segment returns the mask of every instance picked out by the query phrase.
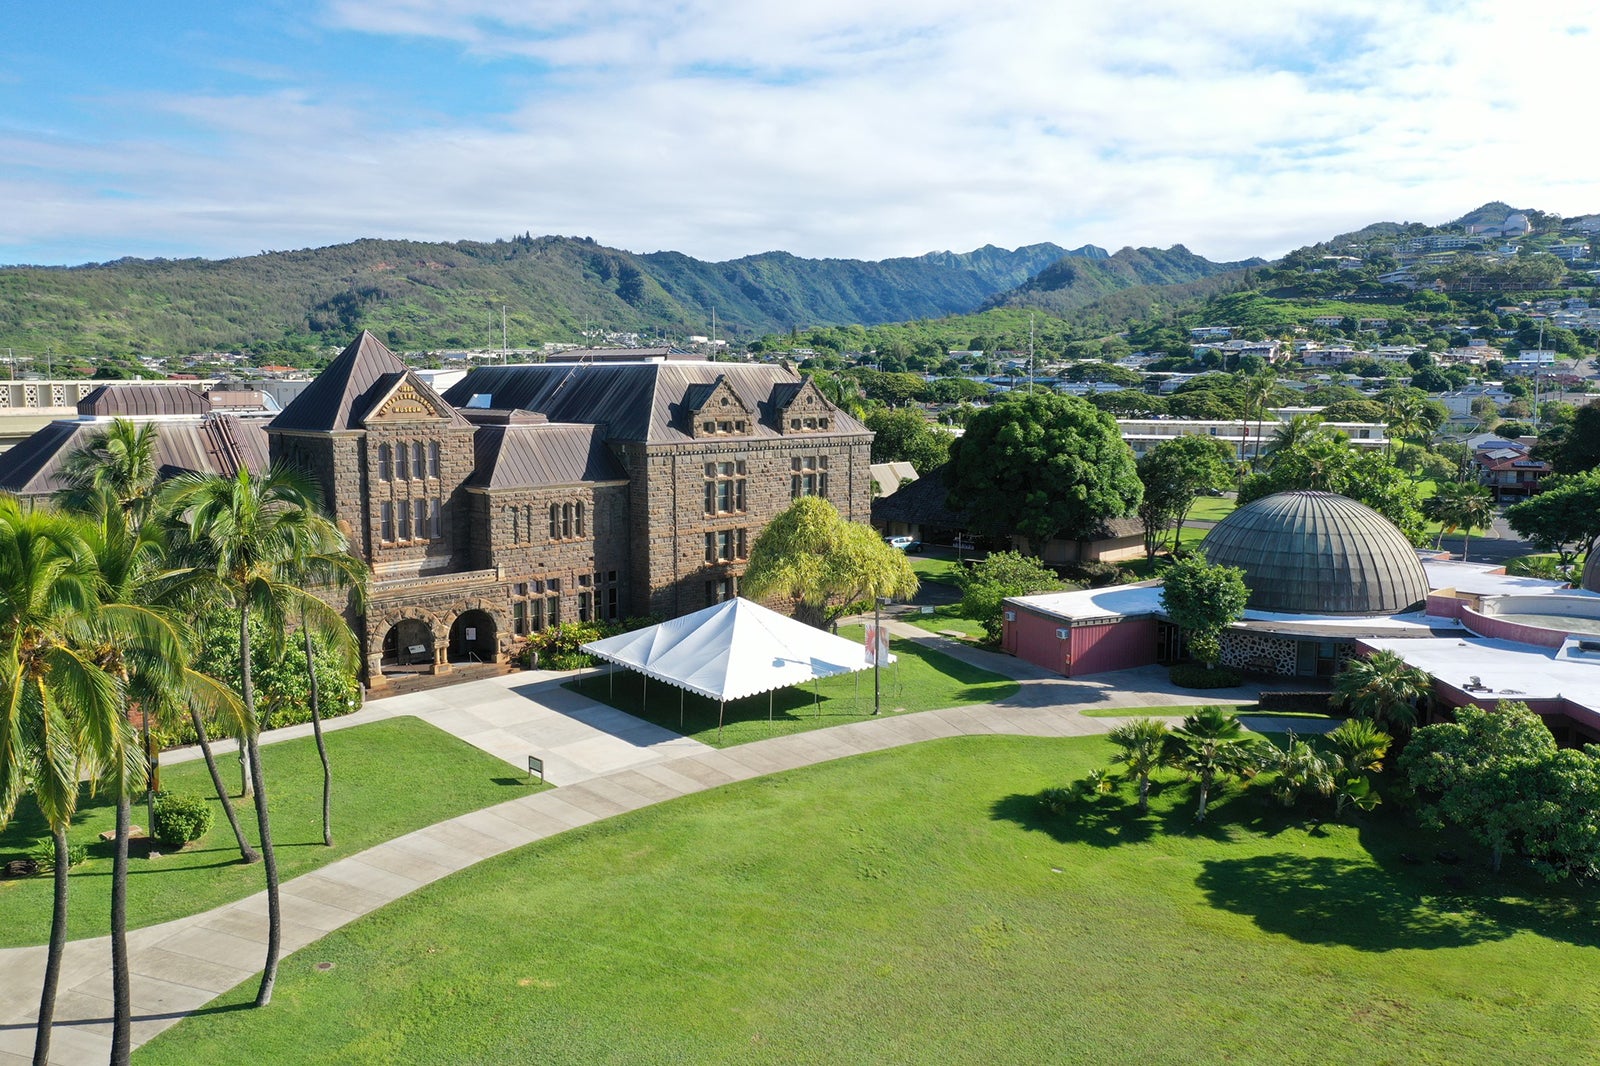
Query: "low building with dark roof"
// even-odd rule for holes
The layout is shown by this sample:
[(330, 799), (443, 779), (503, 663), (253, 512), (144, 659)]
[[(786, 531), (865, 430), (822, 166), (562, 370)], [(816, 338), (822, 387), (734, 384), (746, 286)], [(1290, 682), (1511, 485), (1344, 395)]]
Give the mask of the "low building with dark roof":
[(77, 401), (78, 418), (54, 420), (0, 455), (0, 490), (27, 498), (45, 498), (67, 487), (62, 472), (66, 457), (85, 446), (116, 419), (156, 425), (155, 459), (161, 479), (190, 471), (231, 476), (243, 467), (259, 473), (268, 466), (268, 443), (262, 424), (214, 411), (208, 399), (189, 385), (117, 382), (100, 385)]

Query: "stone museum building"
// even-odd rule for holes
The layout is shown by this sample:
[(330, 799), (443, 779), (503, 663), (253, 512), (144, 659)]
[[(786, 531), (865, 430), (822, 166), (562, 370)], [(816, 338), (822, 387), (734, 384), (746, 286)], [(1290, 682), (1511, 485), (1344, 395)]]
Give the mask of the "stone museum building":
[(326, 507), (373, 572), (366, 613), (353, 621), (364, 644), (369, 685), (382, 687), (385, 673), (446, 672), (456, 663), (501, 661), (516, 638), (559, 622), (682, 615), (735, 595), (751, 543), (772, 517), (801, 495), (825, 496), (850, 520), (869, 519), (871, 432), (829, 403), (814, 385), (784, 366), (709, 362), (668, 349), (572, 352), (572, 361), (476, 368), (441, 396), (370, 333), (363, 333), (270, 422), (214, 413), (205, 396), (175, 385), (109, 385), (79, 404), (80, 418), (56, 422), (0, 457), (0, 488), (23, 495), (42, 496), (59, 488), (60, 461), (111, 416), (157, 421), (164, 475), (187, 468), (232, 474), (241, 464), (256, 470), (264, 457), (301, 467), (320, 483)]

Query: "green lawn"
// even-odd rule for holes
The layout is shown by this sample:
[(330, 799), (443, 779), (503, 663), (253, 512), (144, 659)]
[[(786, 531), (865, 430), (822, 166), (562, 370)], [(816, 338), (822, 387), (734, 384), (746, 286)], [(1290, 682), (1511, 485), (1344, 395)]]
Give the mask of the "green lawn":
[(984, 627), (978, 622), (961, 614), (959, 605), (936, 606), (931, 614), (914, 613), (898, 615), (898, 620), (909, 623), (934, 633), (947, 635), (951, 632), (960, 632), (965, 639), (980, 642), (985, 639)]
[(1510, 873), (1492, 879), (1471, 849), (1455, 868), (1430, 861), (1441, 843), (1380, 813), (1363, 828), (1288, 818), (1253, 789), (1225, 793), (1202, 833), (1191, 828), (1191, 786), (1163, 776), (1150, 818), (1138, 818), (1125, 794), (1047, 816), (1037, 794), (1107, 763), (1105, 740), (984, 737), (931, 742), (740, 783), (579, 829), (472, 867), (360, 920), (285, 960), (270, 1009), (239, 1009), (255, 992), (249, 982), (137, 1053), (146, 1066), (200, 1062), (392, 1063), (1092, 1063), (1481, 1063), (1590, 1061), (1600, 1028), (1600, 998), (1591, 993), (1600, 935), (1593, 890), (1549, 889)]
[[(723, 730), (719, 738), (717, 703), (661, 682), (647, 681), (640, 675), (616, 667), (609, 679), (604, 668), (567, 683), (569, 689), (715, 747), (728, 747), (756, 740), (871, 718), (873, 703), (872, 671), (823, 679), (819, 684), (774, 691), (770, 702), (765, 694), (726, 704)], [(907, 640), (895, 640), (891, 648), (899, 663), (880, 669), (882, 713), (903, 713), (990, 702), (1012, 696), (1020, 687), (1014, 682)], [(859, 643), (863, 638), (862, 626), (843, 626), (839, 635)]]
[(1235, 510), (1237, 506), (1236, 500), (1233, 496), (1213, 497), (1201, 495), (1196, 498), (1186, 517), (1187, 520), (1206, 521), (1219, 521)]
[[(916, 553), (908, 553), (907, 557), (920, 582), (931, 581), (951, 585), (955, 585), (955, 574), (962, 568), (955, 558)], [(966, 557), (970, 558), (972, 553), (968, 553)]]
[[(334, 847), (323, 847), (321, 829), (321, 767), (311, 738), (264, 745), (262, 751), (281, 878), (287, 879), (422, 827), (523, 794), (530, 789), (509, 765), (415, 718), (398, 718), (326, 733), (334, 777)], [(136, 928), (186, 916), (251, 895), (264, 887), (261, 865), (244, 866), (202, 760), (164, 766), (161, 783), (169, 791), (191, 791), (211, 797), (215, 822), (206, 836), (182, 851), (131, 860), (128, 893), (129, 927)], [(69, 936), (76, 939), (108, 933), (111, 844), (98, 841), (99, 832), (114, 828), (115, 809), (103, 788), (97, 797), (83, 796), (70, 839), (90, 845), (90, 859), (74, 868), (70, 879)], [(0, 882), (0, 948), (46, 942), (52, 903), (52, 878), (48, 875)], [(30, 799), (23, 800), (11, 825), (0, 836), (0, 862), (25, 856), (32, 841), (49, 835)], [(252, 801), (234, 803), (251, 841), (258, 841)], [(236, 788), (240, 777), (236, 757), (218, 758), (226, 783)], [(144, 805), (135, 803), (133, 823), (144, 825)]]

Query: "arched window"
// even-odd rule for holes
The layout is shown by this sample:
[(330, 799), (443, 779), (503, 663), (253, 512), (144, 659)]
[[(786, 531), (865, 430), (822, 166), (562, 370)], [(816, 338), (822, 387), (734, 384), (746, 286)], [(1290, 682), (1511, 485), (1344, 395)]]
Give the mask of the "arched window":
[(571, 503), (562, 505), (562, 538), (570, 538), (572, 535), (572, 507)]
[(436, 478), (440, 477), (440, 444), (436, 441), (429, 441), (428, 446), (428, 476)]
[(510, 512), (511, 522), (511, 539), (512, 543), (520, 543), (522, 539), (519, 527), (519, 509), (514, 507), (506, 509)]
[(549, 518), (549, 531), (550, 539), (554, 540), (559, 538), (559, 505), (553, 503), (550, 505)]
[(420, 480), (424, 478), (426, 469), (425, 464), (425, 451), (423, 442), (415, 441), (412, 445), (412, 468), (414, 478)]
[(575, 530), (576, 536), (581, 537), (585, 536), (584, 527), (584, 505), (581, 501), (575, 504)]
[(392, 450), (390, 444), (384, 443), (379, 445), (378, 452), (378, 480), (386, 482), (392, 479)]

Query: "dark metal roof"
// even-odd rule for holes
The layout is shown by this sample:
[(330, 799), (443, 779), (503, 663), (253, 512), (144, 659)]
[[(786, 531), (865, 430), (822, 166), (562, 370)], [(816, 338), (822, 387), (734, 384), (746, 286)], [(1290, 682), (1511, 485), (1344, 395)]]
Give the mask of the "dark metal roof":
[[(476, 368), (443, 394), (452, 405), (464, 406), (475, 396), (489, 395), (488, 405), (495, 408), (515, 407), (543, 413), (554, 423), (607, 424), (607, 439), (653, 443), (681, 442), (692, 439), (690, 420), (694, 398), (721, 375), (755, 419), (748, 437), (779, 437), (779, 406), (773, 399), (780, 386), (796, 385), (795, 373), (778, 366), (728, 363), (679, 362), (675, 363), (531, 365)], [(842, 411), (834, 410), (834, 433), (864, 434), (869, 431)]]
[(192, 387), (180, 384), (140, 383), (114, 383), (100, 386), (77, 402), (79, 415), (117, 417), (147, 417), (169, 415), (203, 415), (213, 410), (210, 401)]
[(967, 526), (965, 516), (947, 506), (948, 488), (944, 478), (949, 467), (942, 465), (915, 480), (901, 486), (890, 495), (875, 498), (871, 505), (871, 517), (874, 524), (885, 525), (890, 522), (900, 522), (925, 528), (960, 530)]
[(1202, 544), (1209, 562), (1242, 568), (1250, 594), (1247, 606), (1254, 610), (1300, 614), (1357, 615), (1388, 615), (1412, 609), (1426, 600), (1430, 585), (1414, 548), (1386, 518), (1356, 501), (1330, 492), (1282, 492), (1244, 505), (1218, 523)]
[(475, 435), (475, 470), (468, 486), (492, 489), (517, 489), (607, 481), (626, 481), (627, 476), (605, 443), (603, 427), (590, 425), (513, 422), (479, 425)]
[[(157, 423), (155, 455), (158, 477), (165, 478), (191, 471), (232, 475), (243, 465), (253, 472), (263, 472), (269, 465), (267, 436), (261, 424), (225, 414), (212, 414), (199, 418)], [(0, 489), (24, 496), (48, 495), (66, 487), (61, 469), (68, 455), (85, 445), (94, 434), (105, 430), (107, 423), (87, 421), (56, 421), (0, 455)]]
[[(364, 331), (333, 362), (272, 421), (270, 429), (329, 432), (362, 428), (362, 419), (404, 378), (421, 394), (436, 397), (437, 393), (411, 372), (402, 361), (368, 331)], [(467, 423), (452, 412), (450, 420), (463, 425)]]

